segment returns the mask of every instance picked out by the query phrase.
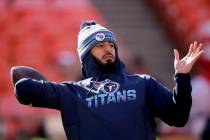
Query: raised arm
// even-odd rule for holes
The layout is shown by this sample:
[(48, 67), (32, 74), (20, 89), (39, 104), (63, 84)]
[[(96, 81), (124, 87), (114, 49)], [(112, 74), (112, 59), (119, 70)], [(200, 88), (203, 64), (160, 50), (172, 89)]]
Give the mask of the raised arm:
[(179, 73), (175, 74), (176, 85), (173, 91), (174, 92), (172, 92), (159, 82), (153, 78), (148, 76), (146, 78), (146, 101), (148, 106), (151, 111), (152, 115), (159, 118), (163, 121), (169, 125), (174, 126), (181, 127), (185, 125), (189, 117), (189, 115), (192, 103), (191, 93), (192, 87), (191, 89), (190, 79), (190, 75), (188, 74), (177, 74)]
[(190, 48), (188, 52), (188, 53), (185, 57), (181, 59), (179, 58), (179, 54), (177, 50), (174, 50), (175, 59), (174, 61), (175, 77), (176, 85), (173, 91), (174, 92), (171, 92), (165, 87), (160, 83), (153, 78), (149, 77), (146, 77), (147, 81), (147, 102), (149, 106), (149, 107), (152, 111), (154, 116), (160, 118), (165, 122), (170, 125), (178, 126), (179, 127), (184, 126), (187, 121), (188, 120), (192, 102), (191, 93), (192, 88), (191, 85), (190, 80), (190, 76), (189, 72), (190, 72), (194, 64), (198, 59), (204, 51), (202, 49), (202, 44), (197, 45), (199, 43), (195, 42), (190, 45)]

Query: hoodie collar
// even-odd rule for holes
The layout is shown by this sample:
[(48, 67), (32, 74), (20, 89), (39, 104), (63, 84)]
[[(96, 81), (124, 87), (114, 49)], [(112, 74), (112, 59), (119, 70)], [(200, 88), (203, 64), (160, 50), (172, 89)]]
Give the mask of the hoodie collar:
[(93, 56), (89, 53), (85, 55), (85, 57), (82, 64), (82, 79), (90, 78), (92, 78), (90, 77), (99, 78), (99, 80), (101, 80), (105, 79), (111, 75), (116, 75), (116, 76), (125, 71), (125, 66), (121, 60), (119, 58), (117, 52), (116, 55), (116, 62), (115, 60), (116, 65), (116, 69), (110, 72), (104, 72), (99, 64), (94, 60)]

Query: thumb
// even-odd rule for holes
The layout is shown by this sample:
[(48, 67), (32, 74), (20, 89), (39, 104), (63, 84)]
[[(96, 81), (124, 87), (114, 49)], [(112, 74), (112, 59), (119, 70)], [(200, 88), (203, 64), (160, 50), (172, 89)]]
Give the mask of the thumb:
[(177, 49), (174, 49), (174, 54), (175, 60), (179, 61), (180, 60), (179, 57), (179, 53)]

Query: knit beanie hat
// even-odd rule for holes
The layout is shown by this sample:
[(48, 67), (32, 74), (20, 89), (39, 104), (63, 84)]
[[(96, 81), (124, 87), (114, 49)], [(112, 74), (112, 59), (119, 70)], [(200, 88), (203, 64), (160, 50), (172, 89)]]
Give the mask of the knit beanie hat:
[(110, 42), (114, 43), (115, 47), (117, 48), (116, 38), (115, 37), (114, 33), (113, 33), (106, 28), (99, 24), (97, 24), (93, 21), (86, 21), (82, 23), (80, 27), (80, 31), (78, 35), (78, 47), (77, 49), (80, 61), (82, 63), (85, 56), (92, 48), (98, 44), (106, 41), (110, 41)]

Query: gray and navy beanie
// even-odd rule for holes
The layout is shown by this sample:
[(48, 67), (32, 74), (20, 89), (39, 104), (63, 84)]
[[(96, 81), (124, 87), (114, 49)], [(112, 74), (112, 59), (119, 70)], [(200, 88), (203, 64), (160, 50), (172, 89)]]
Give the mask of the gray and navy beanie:
[(110, 41), (110, 42), (114, 43), (114, 44), (117, 50), (117, 44), (115, 36), (111, 31), (104, 27), (99, 24), (97, 24), (93, 21), (85, 21), (85, 22), (81, 24), (80, 31), (78, 35), (78, 47), (77, 49), (80, 61), (82, 63), (85, 56), (92, 48), (98, 44), (106, 41)]

